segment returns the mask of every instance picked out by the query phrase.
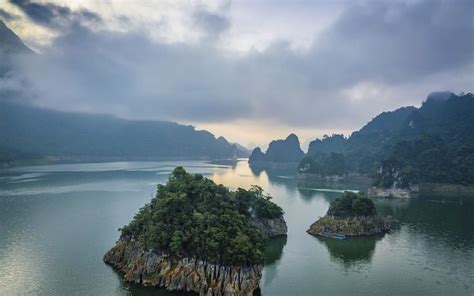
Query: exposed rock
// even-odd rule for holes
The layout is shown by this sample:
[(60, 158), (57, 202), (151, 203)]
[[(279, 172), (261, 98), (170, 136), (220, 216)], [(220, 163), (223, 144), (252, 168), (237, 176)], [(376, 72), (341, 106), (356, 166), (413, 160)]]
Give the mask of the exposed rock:
[[(221, 265), (194, 258), (180, 257), (172, 257), (166, 254), (145, 249), (142, 244), (127, 236), (122, 236), (113, 248), (107, 252), (103, 258), (105, 262), (121, 272), (125, 281), (148, 286), (164, 288), (171, 290), (193, 292), (203, 295), (215, 296), (226, 295), (253, 295), (254, 290), (258, 289), (259, 283), (262, 273), (263, 266), (259, 265), (245, 266), (237, 266)], [(273, 219), (252, 218), (251, 222), (266, 238), (287, 234), (287, 226), (284, 219), (281, 217)]]
[(336, 183), (344, 181), (347, 177), (344, 175), (328, 175), (316, 174), (304, 173), (298, 172), (297, 177), (298, 179), (309, 180), (317, 182), (319, 182)]
[(350, 173), (343, 176), (338, 175), (334, 175), (326, 176), (320, 174), (300, 173), (300, 171), (297, 175), (297, 182), (298, 186), (302, 188), (306, 187), (321, 188), (344, 189), (350, 188), (355, 190), (359, 190), (366, 191), (370, 187), (374, 180), (368, 176), (355, 173)]
[(412, 185), (407, 188), (400, 188), (393, 186), (389, 188), (373, 187), (369, 188), (368, 191), (368, 196), (370, 197), (389, 198), (410, 198), (415, 195), (419, 193), (419, 189), (417, 185)]
[(319, 219), (314, 223), (310, 227), (307, 231), (310, 234), (323, 236), (324, 232), (343, 234), (347, 236), (361, 236), (387, 233), (397, 222), (389, 216), (385, 217), (376, 216), (368, 217), (360, 217), (340, 218), (327, 215)]
[(306, 173), (302, 173), (298, 172), (297, 177), (298, 181), (308, 182), (308, 184), (314, 183), (337, 184), (358, 184), (363, 187), (367, 188), (373, 183), (373, 179), (369, 176), (364, 175), (356, 173), (351, 173), (343, 175), (327, 175), (327, 176), (319, 174)]
[(175, 290), (200, 293), (198, 295), (207, 295), (211, 296), (226, 295), (252, 295), (254, 290), (258, 288), (260, 278), (261, 278), (262, 265), (246, 266), (228, 266), (216, 264), (193, 258), (184, 258), (171, 257), (165, 254), (155, 252), (151, 250), (146, 250), (139, 242), (131, 240), (127, 237), (122, 237), (113, 248), (106, 253), (104, 257), (104, 262), (112, 266), (124, 274), (125, 281), (140, 284), (146, 286), (162, 287), (171, 290)]
[(251, 224), (252, 224), (259, 229), (262, 234), (267, 238), (282, 235), (286, 235), (287, 233), (287, 225), (283, 217), (279, 217), (281, 218), (269, 219), (255, 219), (255, 218), (251, 220)]

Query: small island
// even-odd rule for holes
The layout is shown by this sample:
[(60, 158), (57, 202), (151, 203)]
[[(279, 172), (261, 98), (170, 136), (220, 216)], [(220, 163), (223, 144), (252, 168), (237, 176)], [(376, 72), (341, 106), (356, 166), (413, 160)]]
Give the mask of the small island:
[(125, 281), (148, 286), (160, 287), (172, 290), (195, 292), (201, 295), (250, 295), (258, 288), (264, 262), (264, 246), (267, 238), (287, 234), (287, 228), (282, 209), (270, 200), (270, 196), (264, 194), (263, 189), (255, 185), (249, 190), (240, 189), (233, 191), (198, 174), (189, 174), (182, 167), (178, 167), (172, 173), (166, 185), (158, 185), (157, 195), (138, 212), (129, 224), (120, 229), (121, 235), (115, 246), (105, 254), (104, 261), (122, 273)]
[(363, 192), (355, 193), (346, 191), (342, 196), (331, 202), (327, 215), (319, 219), (311, 225), (307, 232), (312, 235), (340, 238), (347, 236), (363, 236), (381, 234), (388, 232), (396, 224), (396, 220), (392, 219), (390, 216), (384, 217), (377, 215), (375, 206), (371, 199), (367, 198)]
[(254, 169), (292, 169), (296, 168), (305, 155), (301, 149), (298, 137), (294, 134), (290, 134), (286, 139), (275, 140), (269, 143), (268, 148), (265, 153), (258, 147), (253, 150), (248, 161), (249, 165)]

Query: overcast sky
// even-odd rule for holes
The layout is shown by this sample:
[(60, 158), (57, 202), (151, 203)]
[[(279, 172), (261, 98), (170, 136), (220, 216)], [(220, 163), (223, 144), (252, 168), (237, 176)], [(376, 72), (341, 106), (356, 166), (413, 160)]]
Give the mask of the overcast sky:
[(266, 143), (275, 138), (284, 138), (290, 132), (296, 133), (304, 143), (323, 135), (337, 132), (350, 133), (381, 112), (408, 105), (419, 106), (431, 91), (450, 90), (456, 93), (474, 91), (474, 26), (473, 20), (474, 0), (359, 1), (141, 1), (139, 5), (132, 1), (56, 1), (0, 0), (0, 18), (39, 54), (39, 58), (20, 61), (31, 87), (34, 91), (33, 102), (39, 105), (62, 110), (108, 113), (126, 118), (171, 120), (196, 126), (245, 145)]

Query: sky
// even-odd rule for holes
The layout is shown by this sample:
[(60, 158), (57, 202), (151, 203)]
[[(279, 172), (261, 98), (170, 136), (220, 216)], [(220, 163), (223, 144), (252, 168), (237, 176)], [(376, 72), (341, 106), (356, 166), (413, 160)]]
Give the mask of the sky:
[(474, 1), (467, 0), (321, 1), (260, 0), (252, 1), (56, 1), (0, 0), (0, 17), (27, 45), (39, 54), (33, 59), (24, 58), (18, 62), (23, 71), (28, 87), (24, 92), (35, 105), (61, 110), (112, 114), (123, 118), (169, 120), (192, 125), (247, 146), (264, 145), (273, 139), (284, 138), (292, 132), (298, 135), (304, 147), (312, 140), (325, 134), (340, 133), (347, 135), (360, 128), (379, 113), (410, 105), (417, 106), (433, 91), (473, 92), (474, 82)]

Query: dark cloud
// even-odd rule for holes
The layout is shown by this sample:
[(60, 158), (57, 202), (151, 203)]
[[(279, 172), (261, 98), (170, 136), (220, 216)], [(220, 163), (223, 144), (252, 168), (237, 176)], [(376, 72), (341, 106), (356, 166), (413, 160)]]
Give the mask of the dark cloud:
[(68, 7), (57, 5), (53, 3), (39, 3), (28, 0), (10, 0), (10, 3), (18, 7), (32, 20), (38, 24), (53, 28), (58, 28), (71, 25), (71, 23), (84, 21), (95, 22), (100, 22), (101, 18), (96, 14), (87, 10), (83, 9), (77, 11), (73, 11)]
[(228, 19), (224, 16), (204, 10), (199, 10), (194, 14), (194, 18), (197, 25), (201, 27), (210, 37), (217, 37), (224, 32), (230, 28), (230, 23)]
[(17, 16), (14, 15), (8, 12), (3, 9), (0, 8), (0, 20), (10, 21), (11, 20), (17, 19)]
[(344, 83), (350, 82), (356, 79), (367, 79), (392, 83), (402, 82), (441, 71), (464, 66), (473, 60), (473, 39), (474, 34), (472, 16), (474, 9), (474, 2), (467, 0), (457, 1), (420, 1), (412, 3), (389, 1), (364, 2), (364, 4), (356, 4), (347, 9), (340, 17), (338, 21), (316, 42), (311, 57), (313, 69), (328, 69), (324, 74), (331, 82)]
[[(38, 100), (42, 105), (62, 109), (111, 113), (127, 117), (165, 119), (180, 121), (222, 121), (240, 119), (255, 119), (273, 120), (288, 126), (312, 126), (322, 129), (354, 128), (381, 111), (409, 103), (417, 103), (433, 90), (472, 87), (473, 46), (472, 37), (474, 33), (472, 19), (473, 1), (450, 2), (429, 0), (411, 3), (399, 2), (364, 2), (350, 7), (318, 38), (307, 52), (294, 52), (286, 42), (275, 43), (263, 52), (253, 52), (240, 56), (231, 56), (209, 41), (191, 45), (183, 43), (155, 43), (140, 33), (92, 32), (79, 24), (74, 24), (68, 32), (55, 40), (50, 51), (33, 60), (23, 62), (23, 66), (38, 93)], [(212, 15), (199, 18), (208, 31), (220, 34), (230, 25)], [(386, 89), (391, 92), (390, 100), (397, 100), (387, 102), (384, 98)], [(347, 90), (362, 93), (354, 100)], [(375, 86), (383, 90), (372, 91)]]

